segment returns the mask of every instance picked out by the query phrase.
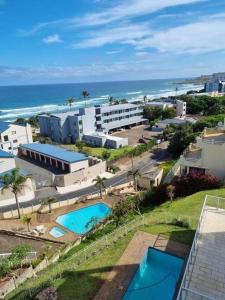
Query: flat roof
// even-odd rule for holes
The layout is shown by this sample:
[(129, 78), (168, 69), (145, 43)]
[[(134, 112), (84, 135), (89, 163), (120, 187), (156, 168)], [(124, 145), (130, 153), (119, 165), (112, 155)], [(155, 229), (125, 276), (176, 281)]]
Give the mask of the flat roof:
[(8, 152), (4, 151), (0, 149), (0, 158), (13, 158), (14, 156), (14, 155)]
[(33, 143), (29, 144), (25, 144), (20, 146), (21, 148), (25, 148), (25, 149), (37, 152), (44, 155), (49, 156), (58, 160), (62, 160), (66, 162), (71, 163), (87, 160), (88, 158), (85, 154), (73, 151), (68, 150), (54, 145), (48, 144)]
[(104, 113), (105, 112), (124, 109), (134, 108), (138, 108), (140, 105), (133, 104), (131, 103), (125, 103), (125, 104), (109, 105), (102, 105), (101, 107), (101, 111)]
[(0, 122), (0, 133), (1, 133), (7, 130), (11, 124), (12, 123), (1, 121)]

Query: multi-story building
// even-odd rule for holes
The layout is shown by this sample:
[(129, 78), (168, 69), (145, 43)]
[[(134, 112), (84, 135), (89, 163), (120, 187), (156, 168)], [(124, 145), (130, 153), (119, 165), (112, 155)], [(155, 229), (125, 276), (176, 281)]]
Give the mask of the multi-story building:
[(216, 80), (206, 83), (205, 84), (205, 92), (208, 93), (225, 93), (225, 81), (217, 79)]
[(17, 154), (17, 150), (19, 146), (19, 145), (33, 142), (32, 135), (32, 130), (30, 125), (29, 124), (23, 125), (19, 125), (12, 123), (0, 121), (0, 149), (14, 154)]
[(110, 105), (96, 105), (95, 107), (81, 108), (78, 111), (52, 115), (43, 115), (39, 116), (40, 128), (40, 134), (49, 137), (53, 140), (60, 143), (69, 143), (74, 142), (77, 140), (82, 140), (84, 136), (96, 135), (96, 133), (100, 132), (107, 135), (109, 132), (122, 127), (126, 127), (144, 122), (143, 115), (143, 108), (139, 105), (127, 103), (128, 104)]
[(176, 116), (178, 117), (182, 117), (186, 115), (186, 102), (179, 100), (174, 100), (170, 98), (167, 99), (169, 100), (164, 99), (161, 101), (151, 101), (146, 103), (145, 106), (150, 107), (158, 107), (164, 110), (164, 109), (171, 108), (175, 108), (176, 110)]
[(208, 173), (217, 176), (223, 181), (225, 178), (225, 126), (212, 129), (205, 129), (201, 135), (196, 140), (196, 144), (191, 144), (186, 150), (180, 158), (179, 162), (180, 166), (180, 170), (181, 174), (187, 174), (193, 172)]

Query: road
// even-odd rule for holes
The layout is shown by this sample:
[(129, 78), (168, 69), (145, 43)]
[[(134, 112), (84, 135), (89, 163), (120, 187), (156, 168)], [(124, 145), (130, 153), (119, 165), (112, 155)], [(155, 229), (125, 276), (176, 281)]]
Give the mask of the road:
[[(82, 189), (64, 194), (57, 194), (56, 190), (51, 188), (52, 189), (37, 192), (35, 198), (29, 201), (20, 204), (20, 206), (25, 208), (40, 203), (49, 196), (52, 195), (59, 201), (63, 201), (74, 198), (92, 194), (96, 193), (99, 191), (97, 187), (91, 186)], [(149, 171), (153, 166), (157, 164), (157, 162), (163, 159), (165, 155), (161, 152), (153, 158), (151, 153), (141, 161), (135, 164), (135, 168), (138, 169), (142, 173)], [(105, 181), (105, 186), (107, 187), (114, 186), (128, 182), (131, 178), (127, 175), (129, 170), (131, 170), (131, 166), (128, 170), (121, 173)], [(16, 209), (16, 203), (11, 205), (0, 208), (0, 212), (4, 212)]]

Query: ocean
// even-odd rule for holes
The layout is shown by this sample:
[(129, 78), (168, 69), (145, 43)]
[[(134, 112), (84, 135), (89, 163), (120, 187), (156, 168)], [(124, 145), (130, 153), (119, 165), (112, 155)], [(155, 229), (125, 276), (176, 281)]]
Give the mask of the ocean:
[(84, 104), (81, 94), (83, 90), (87, 90), (90, 95), (86, 105), (91, 106), (108, 102), (109, 95), (117, 99), (126, 99), (129, 101), (141, 100), (145, 94), (151, 99), (158, 98), (158, 97), (175, 95), (175, 90), (178, 86), (178, 90), (177, 94), (182, 94), (191, 89), (200, 89), (203, 87), (190, 84), (175, 84), (179, 80), (173, 79), (169, 80), (154, 80), (134, 81), (91, 83), (62, 84), (15, 86), (0, 86), (0, 120), (12, 121), (20, 117), (26, 118), (36, 114), (46, 112), (51, 113), (64, 112), (68, 110), (68, 106), (66, 104), (66, 100), (70, 97), (74, 97), (76, 101), (73, 105), (73, 110), (83, 106)]

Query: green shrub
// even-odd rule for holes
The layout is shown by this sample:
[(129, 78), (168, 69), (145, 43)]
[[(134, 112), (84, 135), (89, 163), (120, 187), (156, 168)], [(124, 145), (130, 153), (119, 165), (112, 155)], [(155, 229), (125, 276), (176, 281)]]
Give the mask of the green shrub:
[(170, 222), (168, 224), (184, 228), (188, 228), (190, 227), (189, 223), (185, 220), (180, 220), (175, 218)]

